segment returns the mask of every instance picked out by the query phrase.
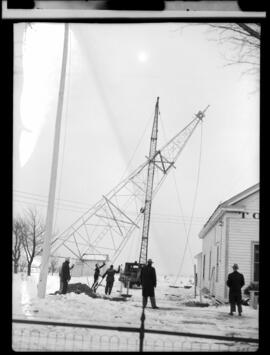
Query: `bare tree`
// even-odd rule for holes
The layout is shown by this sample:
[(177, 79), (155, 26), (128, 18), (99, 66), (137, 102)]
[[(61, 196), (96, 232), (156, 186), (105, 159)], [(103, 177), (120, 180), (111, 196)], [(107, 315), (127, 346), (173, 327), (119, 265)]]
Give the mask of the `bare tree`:
[(31, 267), (34, 257), (41, 254), (42, 250), (43, 240), (44, 236), (45, 226), (41, 218), (36, 210), (28, 209), (25, 214), (24, 221), (24, 226), (22, 236), (22, 244), (25, 252), (27, 263), (27, 275), (30, 276), (31, 274)]
[(20, 272), (24, 272), (26, 268), (28, 263), (27, 262), (25, 258), (21, 258), (19, 264), (19, 270)]
[(218, 39), (221, 44), (227, 43), (230, 47), (230, 50), (226, 52), (227, 56), (228, 65), (241, 65), (246, 69), (243, 69), (243, 73), (255, 74), (259, 74), (260, 64), (260, 57), (261, 35), (261, 25), (257, 23), (210, 23), (207, 25), (216, 31), (218, 31)]
[(12, 257), (14, 268), (14, 273), (17, 273), (18, 271), (19, 259), (20, 261), (22, 246), (22, 237), (23, 221), (19, 218), (15, 218), (17, 219), (13, 219), (13, 235), (12, 242), (13, 246), (12, 253)]

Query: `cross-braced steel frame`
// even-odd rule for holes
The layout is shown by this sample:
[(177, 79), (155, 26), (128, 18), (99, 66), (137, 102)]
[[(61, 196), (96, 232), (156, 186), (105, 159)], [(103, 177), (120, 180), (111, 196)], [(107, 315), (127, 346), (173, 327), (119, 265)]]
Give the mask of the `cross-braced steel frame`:
[(154, 155), (150, 157), (143, 163), (132, 173), (102, 198), (52, 241), (51, 250), (51, 255), (62, 255), (71, 256), (82, 259), (85, 254), (108, 254), (110, 262), (114, 263), (121, 253), (127, 242), (131, 237), (134, 230), (140, 230), (142, 218), (145, 211), (145, 198), (146, 196), (148, 165), (153, 162), (155, 166), (155, 176), (153, 180), (152, 199), (154, 198), (171, 169), (175, 167), (175, 163), (180, 154), (199, 123), (204, 116), (207, 107), (204, 111), (199, 111), (191, 122), (160, 149), (155, 151)]

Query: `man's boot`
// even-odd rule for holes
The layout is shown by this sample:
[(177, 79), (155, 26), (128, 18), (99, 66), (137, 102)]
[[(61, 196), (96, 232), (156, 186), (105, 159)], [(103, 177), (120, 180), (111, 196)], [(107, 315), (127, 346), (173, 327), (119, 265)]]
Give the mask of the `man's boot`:
[(239, 303), (237, 304), (238, 308), (238, 313), (240, 317), (242, 313), (242, 307), (241, 303)]
[(230, 305), (230, 311), (229, 315), (233, 315), (233, 314), (236, 310), (235, 303), (231, 302)]
[(143, 308), (145, 308), (147, 304), (147, 297), (143, 297)]
[(157, 309), (160, 308), (156, 306), (156, 302), (155, 297), (150, 297), (151, 305), (153, 309)]

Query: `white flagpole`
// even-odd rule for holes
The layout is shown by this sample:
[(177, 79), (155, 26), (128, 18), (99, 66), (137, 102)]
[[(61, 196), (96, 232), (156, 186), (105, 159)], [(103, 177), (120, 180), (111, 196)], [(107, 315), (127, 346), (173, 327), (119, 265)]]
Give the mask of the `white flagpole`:
[(50, 183), (48, 204), (47, 209), (46, 224), (43, 247), (42, 258), (40, 269), (38, 288), (38, 297), (43, 298), (45, 297), (48, 271), (52, 232), (53, 227), (54, 207), (57, 176), (59, 149), (60, 134), (63, 105), (64, 92), (66, 75), (67, 58), (68, 50), (68, 45), (69, 27), (67, 22), (65, 25), (62, 64), (58, 101), (57, 113), (56, 117), (55, 128), (54, 142), (52, 162)]

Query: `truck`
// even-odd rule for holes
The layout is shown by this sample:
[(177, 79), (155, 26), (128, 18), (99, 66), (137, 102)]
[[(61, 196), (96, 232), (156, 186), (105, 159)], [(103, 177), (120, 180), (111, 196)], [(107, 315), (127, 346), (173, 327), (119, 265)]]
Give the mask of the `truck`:
[[(124, 269), (121, 273), (120, 271), (119, 281), (121, 281), (123, 283), (124, 287), (128, 287), (131, 288), (135, 285), (139, 287), (140, 285), (141, 287), (140, 274), (142, 267), (146, 264), (141, 264), (136, 261), (134, 262), (126, 262), (125, 265)], [(128, 284), (129, 282), (129, 286)]]

